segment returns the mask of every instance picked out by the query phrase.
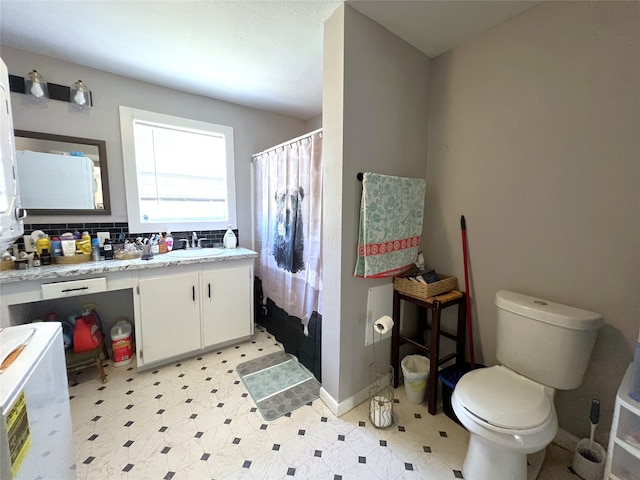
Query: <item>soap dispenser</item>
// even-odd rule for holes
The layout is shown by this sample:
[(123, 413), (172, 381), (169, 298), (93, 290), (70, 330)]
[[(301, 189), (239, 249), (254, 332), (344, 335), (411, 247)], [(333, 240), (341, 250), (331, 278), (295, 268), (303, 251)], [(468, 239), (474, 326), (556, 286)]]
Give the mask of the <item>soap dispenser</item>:
[(230, 224), (223, 238), (223, 243), (225, 248), (236, 248), (237, 244), (237, 239), (232, 229), (231, 225)]

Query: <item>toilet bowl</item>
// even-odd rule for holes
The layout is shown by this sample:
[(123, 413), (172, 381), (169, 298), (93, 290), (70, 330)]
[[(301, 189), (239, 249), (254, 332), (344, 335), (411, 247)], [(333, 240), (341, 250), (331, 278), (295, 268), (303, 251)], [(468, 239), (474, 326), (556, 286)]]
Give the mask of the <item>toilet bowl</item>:
[[(459, 420), (471, 433), (463, 470), (465, 480), (523, 480), (536, 477), (544, 458), (544, 449), (554, 438), (558, 429), (557, 417), (553, 403), (553, 390), (536, 383), (502, 366), (496, 366), (472, 371), (462, 377), (456, 386), (452, 398), (452, 406)], [(542, 452), (532, 461), (528, 461), (528, 455), (537, 452)]]
[(469, 444), (463, 466), (463, 475), (466, 480), (534, 480), (541, 469), (546, 446), (554, 439), (559, 427), (553, 400), (556, 389), (568, 390), (576, 388), (581, 384), (602, 320), (598, 314), (513, 292), (500, 291), (496, 294), (497, 320), (496, 358), (501, 365), (469, 371), (456, 384), (451, 400), (453, 409), (460, 422), (470, 433)]

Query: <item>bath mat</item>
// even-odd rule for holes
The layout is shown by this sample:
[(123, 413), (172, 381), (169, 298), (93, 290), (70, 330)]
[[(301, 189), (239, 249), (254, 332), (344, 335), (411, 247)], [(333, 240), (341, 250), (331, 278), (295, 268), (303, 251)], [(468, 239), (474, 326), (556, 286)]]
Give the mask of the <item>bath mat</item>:
[(236, 370), (264, 419), (270, 421), (296, 409), (319, 397), (320, 384), (306, 368), (291, 355), (284, 352), (276, 352), (243, 363), (237, 366)]

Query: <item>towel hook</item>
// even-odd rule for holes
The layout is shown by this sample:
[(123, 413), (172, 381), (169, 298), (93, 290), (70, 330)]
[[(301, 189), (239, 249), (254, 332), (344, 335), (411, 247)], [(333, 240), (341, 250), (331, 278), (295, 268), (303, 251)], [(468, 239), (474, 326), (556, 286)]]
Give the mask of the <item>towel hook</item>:
[(362, 172), (358, 172), (357, 175), (357, 180), (359, 181), (363, 181), (363, 174)]

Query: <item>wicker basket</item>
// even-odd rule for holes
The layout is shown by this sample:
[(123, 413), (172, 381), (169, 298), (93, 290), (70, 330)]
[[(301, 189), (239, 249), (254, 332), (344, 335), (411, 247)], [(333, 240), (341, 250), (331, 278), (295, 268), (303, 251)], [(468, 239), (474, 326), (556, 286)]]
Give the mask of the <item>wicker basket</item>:
[(414, 281), (404, 277), (394, 277), (394, 289), (399, 292), (405, 295), (420, 299), (426, 299), (447, 292), (456, 288), (457, 286), (457, 277), (439, 274), (440, 281), (429, 284), (425, 284)]
[(0, 271), (11, 270), (15, 269), (15, 265), (13, 261), (11, 260), (1, 260), (0, 263)]
[(85, 263), (90, 261), (92, 257), (90, 254), (78, 254), (70, 256), (52, 256), (52, 263), (55, 264), (65, 265)]

